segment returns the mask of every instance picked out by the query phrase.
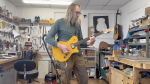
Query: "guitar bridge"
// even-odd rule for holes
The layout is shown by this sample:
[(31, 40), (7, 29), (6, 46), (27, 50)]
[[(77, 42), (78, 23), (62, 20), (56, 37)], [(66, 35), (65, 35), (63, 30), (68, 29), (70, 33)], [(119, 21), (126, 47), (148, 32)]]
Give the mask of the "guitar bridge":
[(75, 47), (73, 43), (71, 45), (72, 50), (73, 49), (75, 48)]

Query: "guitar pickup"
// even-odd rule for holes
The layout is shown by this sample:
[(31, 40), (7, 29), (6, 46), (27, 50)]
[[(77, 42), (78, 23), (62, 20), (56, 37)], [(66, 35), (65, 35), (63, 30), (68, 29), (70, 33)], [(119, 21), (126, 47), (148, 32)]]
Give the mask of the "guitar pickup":
[(72, 50), (73, 49), (75, 48), (75, 47), (73, 43), (71, 45)]

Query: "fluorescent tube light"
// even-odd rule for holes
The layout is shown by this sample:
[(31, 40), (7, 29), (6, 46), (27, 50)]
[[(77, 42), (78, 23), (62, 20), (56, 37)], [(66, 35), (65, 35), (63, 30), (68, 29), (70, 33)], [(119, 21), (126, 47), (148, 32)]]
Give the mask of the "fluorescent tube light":
[(39, 4), (50, 4), (63, 5), (69, 5), (73, 2), (65, 1), (37, 1), (33, 0), (35, 1), (29, 0), (23, 0), (24, 3)]

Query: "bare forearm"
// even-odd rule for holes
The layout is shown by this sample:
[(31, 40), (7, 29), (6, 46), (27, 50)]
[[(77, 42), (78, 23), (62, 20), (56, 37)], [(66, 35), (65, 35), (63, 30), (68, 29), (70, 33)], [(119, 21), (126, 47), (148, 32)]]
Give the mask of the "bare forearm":
[(57, 47), (61, 48), (61, 45), (63, 45), (59, 43), (58, 42)]
[(91, 46), (95, 43), (93, 42), (89, 42), (88, 41), (87, 46)]

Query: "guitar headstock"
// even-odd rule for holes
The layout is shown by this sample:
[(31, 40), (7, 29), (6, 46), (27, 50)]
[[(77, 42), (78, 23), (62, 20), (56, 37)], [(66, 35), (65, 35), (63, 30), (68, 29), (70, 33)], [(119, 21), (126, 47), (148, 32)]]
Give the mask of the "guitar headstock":
[(102, 30), (103, 34), (105, 34), (114, 30), (115, 29), (106, 29)]

